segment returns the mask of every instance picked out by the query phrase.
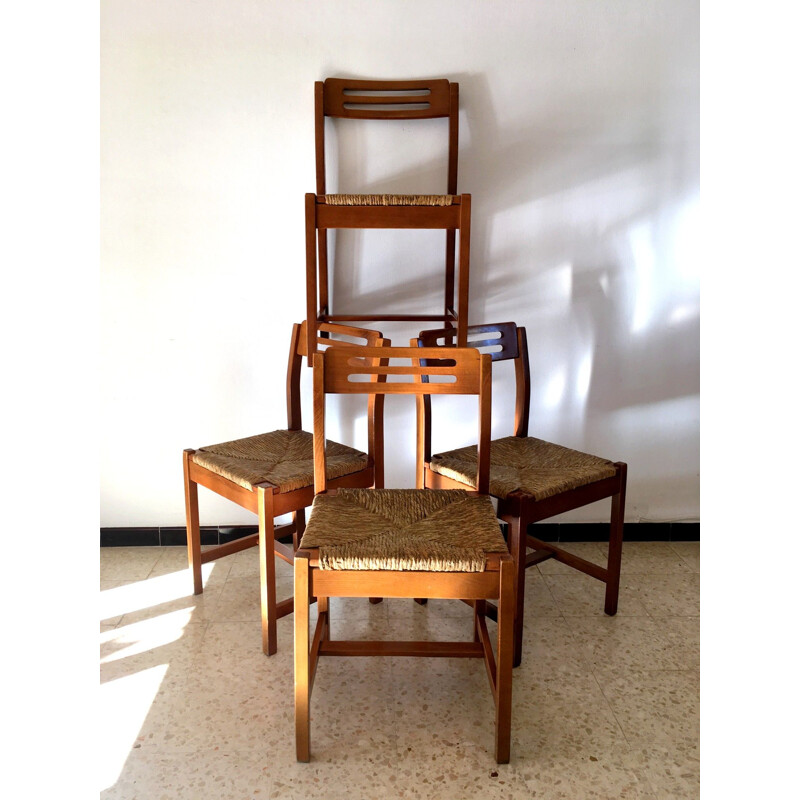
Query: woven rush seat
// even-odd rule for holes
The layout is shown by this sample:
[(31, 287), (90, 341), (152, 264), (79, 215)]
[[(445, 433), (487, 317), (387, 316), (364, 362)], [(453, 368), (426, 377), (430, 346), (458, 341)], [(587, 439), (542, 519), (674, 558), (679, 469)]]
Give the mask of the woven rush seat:
[[(279, 488), (279, 494), (314, 485), (313, 435), (307, 431), (277, 430), (271, 432), (199, 448), (194, 455), (195, 463), (232, 481), (246, 489), (253, 490), (254, 485), (264, 482), (268, 482)], [(360, 471), (367, 467), (368, 459), (365, 453), (335, 442), (328, 441), (327, 477), (332, 479)]]
[(507, 546), (501, 533), (491, 500), (486, 496), (477, 496), (463, 490), (370, 489), (340, 489), (336, 494), (316, 495), (300, 548), (319, 548), (320, 570), (405, 570), (443, 572), (481, 572), (485, 570), (487, 552), (507, 552)]
[[(615, 466), (611, 461), (535, 438), (511, 436), (492, 441), (490, 452), (490, 477), (489, 494), (505, 499), (514, 491), (541, 500), (615, 475)], [(477, 447), (473, 445), (434, 455), (430, 461), (430, 471), (475, 486), (477, 471)]]
[(416, 195), (394, 194), (325, 194), (324, 198), (325, 204), (336, 206), (451, 206), (455, 195), (448, 194), (442, 195)]

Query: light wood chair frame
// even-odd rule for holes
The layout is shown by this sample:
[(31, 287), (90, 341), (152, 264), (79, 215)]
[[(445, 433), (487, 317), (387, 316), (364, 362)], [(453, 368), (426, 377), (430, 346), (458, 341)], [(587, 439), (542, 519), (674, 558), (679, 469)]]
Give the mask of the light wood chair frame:
[[(483, 658), (495, 704), (495, 755), (498, 763), (507, 763), (510, 756), (511, 693), (514, 597), (513, 558), (507, 553), (487, 553), (486, 571), (477, 573), (373, 570), (320, 570), (318, 548), (299, 549), (295, 557), (295, 688), (297, 761), (310, 760), (310, 697), (320, 656), (397, 656)], [(488, 457), (491, 411), (491, 360), (475, 350), (454, 347), (435, 351), (437, 359), (446, 358), (445, 365), (391, 365), (390, 358), (418, 359), (435, 353), (411, 348), (393, 348), (355, 353), (349, 359), (344, 349), (314, 355), (314, 406), (315, 492), (336, 492), (325, 476), (325, 395), (332, 393), (355, 394), (368, 393), (417, 395), (417, 452), (421, 455), (421, 393), (478, 395), (479, 402), (479, 469), (478, 488), (470, 493), (486, 495), (488, 484)], [(390, 641), (354, 641), (330, 639), (329, 597), (373, 597), (409, 598), (420, 596), (468, 600), (474, 609), (474, 642)], [(498, 631), (496, 659), (485, 620), (488, 599), (496, 600)], [(419, 379), (422, 375), (456, 375), (456, 382), (422, 384)], [(312, 637), (309, 630), (309, 599), (317, 598), (318, 618)], [(351, 382), (351, 376), (377, 376), (382, 382)], [(411, 376), (415, 382), (391, 382), (391, 375)], [(371, 365), (366, 360), (370, 355), (374, 359)]]
[[(315, 83), (315, 122), (316, 194), (306, 194), (307, 314), (307, 319), (323, 322), (386, 321), (440, 322), (458, 330), (457, 344), (461, 346), (466, 342), (469, 296), (469, 267), (471, 195), (457, 195), (459, 85), (446, 79), (387, 81), (329, 78)], [(447, 194), (454, 195), (451, 206), (332, 206), (326, 204), (325, 118), (400, 121), (439, 118), (448, 119)], [(368, 229), (442, 229), (446, 230), (443, 314), (401, 314), (378, 315), (370, 312), (342, 315), (332, 313), (329, 288), (328, 229)], [(313, 330), (309, 327), (308, 353), (314, 353), (312, 345)]]
[[(248, 489), (196, 463), (194, 459), (195, 449), (185, 449), (183, 455), (188, 554), (195, 595), (203, 592), (202, 565), (255, 546), (259, 545), (262, 647), (265, 654), (272, 655), (277, 651), (277, 619), (293, 612), (294, 599), (290, 597), (277, 602), (274, 555), (291, 564), (305, 525), (305, 509), (313, 503), (314, 485), (281, 493), (279, 487), (265, 481)], [(198, 484), (258, 515), (258, 533), (245, 536), (227, 543), (201, 549), (198, 495)], [(383, 418), (382, 397), (377, 394), (368, 409), (368, 443), (367, 464), (364, 469), (332, 480), (331, 485), (353, 487), (380, 487), (383, 483)], [(301, 393), (300, 388), (302, 360), (307, 354), (306, 327), (312, 327), (304, 323), (293, 325), (286, 381), (287, 429), (293, 431), (302, 431)], [(319, 326), (320, 346), (335, 348), (339, 346), (362, 347), (357, 343), (330, 338), (332, 334), (363, 340), (366, 346), (380, 347), (387, 343), (380, 332), (338, 324), (325, 323)], [(275, 527), (273, 518), (292, 513), (292, 523)], [(292, 534), (292, 544), (277, 541)]]
[[(516, 606), (514, 626), (514, 666), (521, 664), (524, 614), (525, 570), (552, 558), (606, 584), (604, 610), (609, 617), (616, 614), (618, 606), (627, 474), (627, 464), (614, 461), (615, 475), (539, 500), (520, 492), (513, 492), (505, 498), (498, 498), (498, 517), (508, 524), (508, 545), (515, 562), (516, 582)], [(545, 542), (530, 533), (529, 525), (606, 498), (611, 498), (608, 558), (604, 567), (578, 556), (554, 544)], [(526, 330), (512, 322), (468, 326), (468, 345), (475, 348), (500, 347), (489, 354), (493, 362), (510, 360), (514, 362), (516, 385), (514, 436), (528, 437), (531, 382)], [(432, 417), (430, 395), (422, 400), (422, 441), (423, 453), (417, 475), (417, 486), (434, 489), (463, 488), (469, 485), (430, 470)], [(421, 348), (446, 347), (452, 338), (451, 329), (423, 331), (411, 342)], [(490, 606), (488, 614), (495, 614)]]

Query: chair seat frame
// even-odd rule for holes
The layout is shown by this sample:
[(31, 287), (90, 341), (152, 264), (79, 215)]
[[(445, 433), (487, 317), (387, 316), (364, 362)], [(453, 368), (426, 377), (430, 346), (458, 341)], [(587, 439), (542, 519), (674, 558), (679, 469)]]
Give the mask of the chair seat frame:
[[(471, 658), (483, 658), (495, 705), (495, 755), (498, 763), (506, 763), (510, 760), (511, 666), (513, 650), (514, 569), (511, 555), (501, 555), (489, 559), (484, 573), (444, 573), (397, 571), (370, 571), (342, 572), (319, 569), (319, 551), (315, 549), (297, 550), (295, 561), (295, 597), (302, 598), (310, 595), (317, 598), (318, 617), (312, 638), (309, 633), (309, 603), (300, 601), (295, 610), (296, 745), (298, 761), (310, 761), (310, 699), (319, 658), (323, 656), (349, 657), (378, 656)], [(329, 597), (374, 597), (398, 598), (419, 597), (468, 600), (474, 607), (474, 642), (332, 640), (330, 636)], [(494, 653), (486, 621), (488, 599), (498, 600), (497, 660)]]

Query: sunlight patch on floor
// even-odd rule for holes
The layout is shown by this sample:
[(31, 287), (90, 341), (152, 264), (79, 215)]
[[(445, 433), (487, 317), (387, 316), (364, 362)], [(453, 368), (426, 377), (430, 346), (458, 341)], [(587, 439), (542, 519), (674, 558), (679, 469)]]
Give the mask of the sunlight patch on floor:
[(100, 702), (102, 725), (102, 736), (98, 737), (98, 764), (102, 790), (114, 785), (118, 780), (164, 677), (169, 665), (163, 664), (102, 684), (100, 688)]
[(101, 648), (108, 653), (101, 658), (101, 665), (123, 658), (141, 654), (172, 643), (179, 640), (191, 618), (193, 609), (189, 608), (166, 613), (143, 621), (109, 630), (101, 634)]
[[(182, 598), (191, 598), (191, 577), (187, 569), (130, 583), (102, 591), (100, 595), (100, 620), (109, 620), (125, 614), (166, 603)], [(204, 585), (207, 581), (210, 571), (203, 569)]]

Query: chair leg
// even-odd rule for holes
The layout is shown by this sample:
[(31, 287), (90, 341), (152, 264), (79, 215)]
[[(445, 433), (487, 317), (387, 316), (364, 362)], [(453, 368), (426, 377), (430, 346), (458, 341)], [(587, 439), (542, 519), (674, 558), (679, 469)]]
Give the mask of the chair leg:
[(513, 628), (514, 636), (514, 647), (513, 666), (517, 667), (521, 664), (524, 615), (524, 603), (526, 570), (527, 534), (528, 521), (524, 516), (509, 516), (504, 518), (509, 527), (508, 541), (509, 549), (514, 561), (515, 581), (515, 607)]
[(474, 610), (473, 617), (474, 624), (473, 625), (473, 641), (477, 643), (481, 641), (480, 637), (478, 620), (481, 616), (485, 617), (486, 613), (486, 599), (477, 599), (472, 601)]
[(309, 562), (307, 557), (301, 555), (294, 559), (295, 588), (294, 625), (295, 631), (294, 655), (295, 665), (295, 716), (296, 738), (296, 759), (301, 762), (308, 762), (310, 758), (310, 688), (309, 663), (310, 659), (309, 640)]
[(292, 513), (294, 524), (293, 545), (295, 552), (299, 547), (302, 536), (305, 530), (305, 509), (300, 509)]
[(193, 591), (195, 595), (203, 593), (201, 551), (197, 484), (189, 478), (190, 457), (196, 451), (192, 450), (185, 450), (183, 456), (187, 541), (188, 557), (189, 565), (193, 578)]
[[(319, 614), (325, 613), (329, 613), (329, 597), (316, 597), (317, 609)], [(326, 633), (323, 637), (323, 640), (330, 640), (330, 617), (329, 622)]]
[(512, 665), (515, 642), (513, 629), (515, 584), (514, 563), (511, 559), (501, 561), (500, 576), (500, 596), (498, 604), (497, 669), (496, 674), (496, 711), (495, 754), (497, 763), (508, 763), (510, 759), (510, 742), (512, 702)]
[(262, 650), (267, 655), (274, 655), (277, 649), (275, 548), (272, 492), (259, 486), (258, 492), (259, 546), (262, 634)]
[(609, 547), (607, 568), (608, 572), (606, 589), (604, 610), (607, 615), (613, 616), (617, 613), (620, 578), (624, 520), (627, 470), (627, 464), (618, 464), (620, 480), (620, 491), (612, 497), (612, 508), (611, 513)]

